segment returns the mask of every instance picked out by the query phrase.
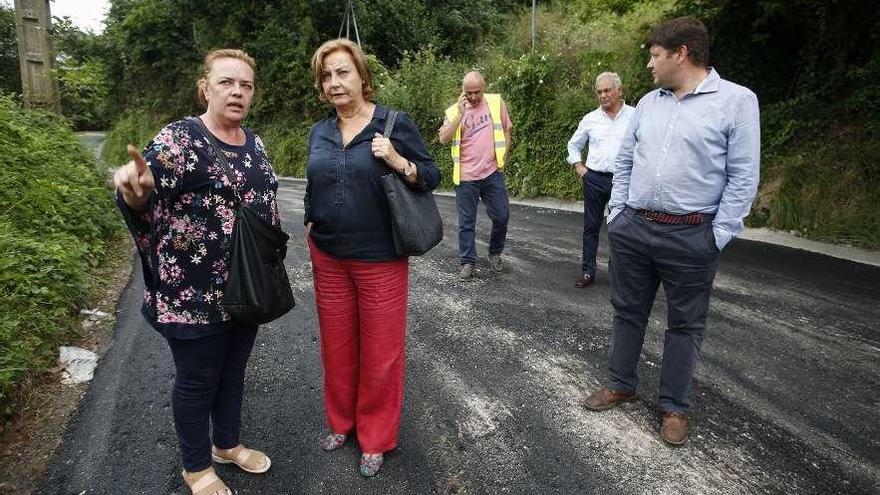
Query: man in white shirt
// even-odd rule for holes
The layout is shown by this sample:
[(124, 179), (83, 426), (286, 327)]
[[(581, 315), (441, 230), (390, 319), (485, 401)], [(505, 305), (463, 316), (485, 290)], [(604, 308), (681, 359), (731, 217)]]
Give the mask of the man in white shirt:
[[(582, 179), (584, 195), (584, 221), (582, 266), (581, 275), (575, 284), (576, 288), (585, 288), (592, 284), (595, 278), (599, 231), (603, 221), (604, 210), (610, 198), (615, 161), (622, 139), (635, 109), (622, 100), (622, 83), (618, 74), (611, 72), (604, 72), (597, 77), (595, 86), (599, 107), (583, 117), (567, 146), (568, 154), (567, 161)], [(586, 165), (582, 162), (582, 151), (585, 145), (589, 147)]]

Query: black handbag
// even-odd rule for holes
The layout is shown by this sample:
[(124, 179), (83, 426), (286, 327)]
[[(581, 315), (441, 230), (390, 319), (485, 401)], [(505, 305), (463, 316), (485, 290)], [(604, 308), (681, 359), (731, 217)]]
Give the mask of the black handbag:
[[(388, 203), (391, 214), (391, 221), (392, 233), (395, 254), (401, 257), (423, 255), (443, 240), (443, 226), (441, 217), (432, 192), (428, 191), (415, 191), (406, 185), (397, 174), (392, 172), (381, 177), (383, 187)], [(383, 137), (390, 138), (398, 113), (396, 110), (389, 110)]]
[(277, 319), (295, 306), (295, 301), (284, 264), (289, 236), (279, 228), (265, 221), (250, 207), (242, 203), (232, 172), (224, 154), (213, 135), (208, 131), (201, 119), (195, 118), (215, 152), (233, 189), (237, 201), (234, 225), (230, 243), (229, 274), (221, 303), (225, 311), (234, 319), (240, 322), (259, 325)]

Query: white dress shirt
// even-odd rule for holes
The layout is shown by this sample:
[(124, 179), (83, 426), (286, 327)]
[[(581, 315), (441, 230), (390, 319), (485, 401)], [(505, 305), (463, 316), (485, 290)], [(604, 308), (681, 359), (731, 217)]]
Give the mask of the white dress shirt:
[(635, 109), (624, 103), (615, 117), (611, 118), (600, 106), (583, 117), (567, 146), (568, 153), (567, 162), (571, 165), (582, 161), (582, 151), (585, 145), (589, 146), (588, 154), (585, 166), (591, 170), (601, 172), (614, 172), (616, 156), (619, 150), (624, 135)]

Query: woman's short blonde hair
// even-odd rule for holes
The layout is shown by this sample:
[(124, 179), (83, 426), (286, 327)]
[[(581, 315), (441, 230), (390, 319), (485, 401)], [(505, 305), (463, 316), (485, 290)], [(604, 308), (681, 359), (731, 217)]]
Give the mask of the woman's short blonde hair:
[(372, 84), (372, 78), (366, 55), (364, 53), (358, 45), (347, 39), (343, 38), (338, 38), (324, 43), (317, 49), (312, 58), (311, 65), (315, 80), (314, 86), (318, 91), (320, 101), (328, 101), (327, 96), (324, 91), (322, 83), (322, 76), (324, 69), (324, 60), (331, 53), (338, 50), (345, 50), (351, 55), (359, 75), (362, 80), (362, 93), (365, 100), (372, 101), (374, 97), (374, 90)]
[(238, 49), (217, 49), (210, 52), (205, 56), (201, 70), (200, 78), (196, 81), (197, 94), (199, 101), (203, 108), (207, 108), (208, 104), (207, 100), (204, 94), (204, 90), (213, 65), (214, 61), (226, 58), (231, 58), (240, 60), (246, 63), (254, 73), (256, 79), (256, 62), (251, 56), (242, 50)]

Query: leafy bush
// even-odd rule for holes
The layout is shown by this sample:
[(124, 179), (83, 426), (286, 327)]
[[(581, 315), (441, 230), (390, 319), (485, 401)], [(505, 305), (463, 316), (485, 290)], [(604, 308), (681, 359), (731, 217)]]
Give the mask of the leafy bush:
[(80, 63), (70, 59), (59, 62), (55, 70), (55, 75), (59, 82), (59, 89), (62, 102), (62, 111), (68, 118), (75, 129), (84, 130), (104, 130), (109, 124), (109, 112), (107, 106), (108, 102), (109, 86), (105, 78), (105, 70), (102, 62), (96, 59), (88, 59)]
[(16, 37), (16, 29), (14, 9), (11, 5), (0, 4), (0, 91), (19, 93), (21, 92), (21, 81), (17, 42)]
[(17, 378), (27, 371), (40, 371), (49, 364), (59, 342), (71, 334), (77, 310), (90, 291), (89, 271), (98, 265), (108, 246), (108, 240), (121, 229), (110, 194), (105, 185), (106, 178), (63, 120), (50, 114), (20, 109), (10, 96), (0, 94), (0, 312), (3, 316), (0, 320), (0, 418), (10, 413), (9, 397)]
[(765, 166), (759, 200), (752, 211), (756, 214), (751, 224), (763, 224), (786, 230), (796, 231), (815, 239), (871, 247), (880, 246), (880, 216), (876, 212), (876, 206), (880, 200), (880, 187), (876, 186), (880, 178), (880, 166), (876, 160), (880, 153), (880, 145), (864, 136), (862, 129), (850, 129), (839, 134), (833, 142), (809, 141), (789, 152), (778, 155)]
[(580, 182), (565, 163), (566, 144), (583, 115), (596, 108), (594, 81), (601, 72), (610, 71), (619, 73), (624, 83), (624, 96), (631, 105), (651, 86), (645, 70), (646, 52), (641, 46), (649, 27), (662, 18), (675, 3), (671, 0), (654, 2), (632, 2), (620, 1), (605, 5), (590, 1), (569, 4), (558, 9), (539, 11), (539, 37), (535, 52), (529, 50), (529, 19), (523, 18), (513, 26), (510, 39), (499, 49), (507, 54), (526, 53), (516, 58), (498, 59), (500, 63), (487, 68), (487, 72), (500, 74), (491, 85), (501, 92), (508, 103), (514, 125), (513, 144), (508, 160), (508, 186), (514, 194), (528, 197), (549, 196), (578, 200), (582, 195)]
[(18, 378), (26, 373), (42, 371), (51, 363), (59, 343), (73, 332), (75, 319), (70, 317), (74, 310), (82, 304), (87, 284), (86, 274), (87, 268), (83, 262), (85, 247), (82, 242), (69, 235), (47, 235), (39, 237), (25, 234), (5, 220), (0, 220), (0, 307), (4, 316), (0, 320), (0, 419), (15, 413), (10, 397)]
[[(815, 96), (805, 95), (767, 106), (762, 110), (762, 131), (763, 139), (762, 174), (758, 197), (747, 220), (749, 226), (765, 226), (798, 232), (814, 239), (871, 247), (880, 246), (880, 218), (874, 209), (880, 200), (880, 151), (875, 130), (862, 113), (847, 111), (855, 99), (828, 103)], [(829, 112), (852, 115), (850, 122), (829, 121), (825, 115)]]
[(102, 130), (107, 128), (112, 117), (109, 98), (111, 85), (104, 60), (107, 59), (104, 38), (91, 32), (86, 32), (75, 26), (69, 17), (53, 17), (51, 30), (52, 46), (55, 56), (53, 75), (58, 82), (61, 110), (76, 130)]
[(305, 171), (308, 152), (308, 137), (312, 122), (308, 121), (302, 121), (292, 122), (281, 120), (265, 125), (262, 132), (258, 131), (265, 144), (274, 168), (279, 175), (299, 177), (305, 177)]
[(128, 161), (129, 157), (126, 151), (127, 144), (131, 144), (140, 150), (144, 147), (153, 139), (164, 124), (171, 120), (161, 115), (153, 114), (146, 111), (136, 110), (123, 113), (113, 124), (107, 135), (102, 154), (103, 160), (112, 165), (117, 166)]

